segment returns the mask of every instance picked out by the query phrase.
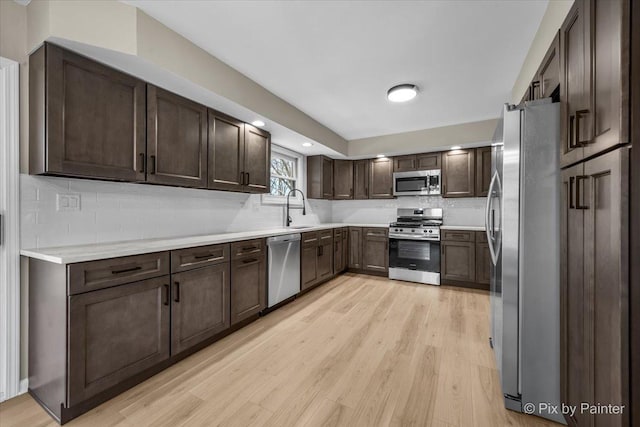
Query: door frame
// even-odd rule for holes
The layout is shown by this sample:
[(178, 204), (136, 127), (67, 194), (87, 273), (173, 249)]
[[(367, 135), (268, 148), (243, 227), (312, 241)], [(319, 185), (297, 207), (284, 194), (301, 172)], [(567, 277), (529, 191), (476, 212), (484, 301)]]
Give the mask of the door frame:
[(0, 101), (2, 114), (0, 114), (0, 215), (0, 287), (0, 402), (20, 394), (20, 271), (19, 240), (19, 74), (19, 63), (0, 56)]

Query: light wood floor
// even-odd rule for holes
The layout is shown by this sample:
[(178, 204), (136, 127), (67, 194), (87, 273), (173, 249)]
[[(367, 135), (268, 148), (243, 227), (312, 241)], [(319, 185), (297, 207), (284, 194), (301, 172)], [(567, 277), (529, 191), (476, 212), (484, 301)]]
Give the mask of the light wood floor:
[[(410, 284), (367, 276), (345, 274), (166, 370), (66, 425), (73, 426), (320, 426), (541, 426), (553, 424), (539, 418), (504, 410), (492, 352), (488, 344), (489, 326), (489, 298), (487, 292)], [(0, 423), (1, 427), (57, 425), (27, 394), (0, 404)]]

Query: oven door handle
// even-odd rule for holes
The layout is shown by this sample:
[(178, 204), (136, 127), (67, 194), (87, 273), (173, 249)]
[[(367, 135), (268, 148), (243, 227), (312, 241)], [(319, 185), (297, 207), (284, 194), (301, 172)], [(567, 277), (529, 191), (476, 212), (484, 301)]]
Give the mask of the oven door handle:
[(389, 235), (389, 239), (400, 240), (425, 241), (423, 242), (440, 242), (440, 238), (426, 238), (417, 236), (403, 235)]

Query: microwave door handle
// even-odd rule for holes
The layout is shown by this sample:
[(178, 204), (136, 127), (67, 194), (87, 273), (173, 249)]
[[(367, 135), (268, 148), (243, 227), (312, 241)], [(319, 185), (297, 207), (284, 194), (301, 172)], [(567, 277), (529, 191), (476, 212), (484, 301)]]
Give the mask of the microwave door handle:
[(494, 247), (495, 237), (494, 239), (493, 221), (489, 218), (493, 217), (492, 204), (493, 206), (493, 188), (495, 184), (498, 175), (496, 170), (491, 180), (490, 186), (488, 192), (487, 201), (485, 211), (485, 231), (487, 235), (488, 240), (488, 244), (491, 260), (494, 266), (497, 262), (497, 255)]

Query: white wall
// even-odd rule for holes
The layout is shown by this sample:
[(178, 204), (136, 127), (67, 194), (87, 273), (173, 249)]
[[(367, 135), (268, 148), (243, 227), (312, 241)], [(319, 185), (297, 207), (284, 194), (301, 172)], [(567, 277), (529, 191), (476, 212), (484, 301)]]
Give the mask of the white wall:
[(396, 199), (376, 200), (332, 201), (332, 222), (369, 223), (387, 224), (395, 220), (397, 208), (443, 208), (444, 225), (484, 226), (484, 217), (485, 198), (464, 198), (456, 199), (437, 196), (424, 196), (420, 197), (401, 197)]
[[(97, 243), (115, 241), (274, 228), (284, 226), (284, 206), (262, 205), (260, 195), (135, 184), (35, 176), (21, 174), (21, 248), (32, 248)], [(291, 211), (295, 224), (317, 224), (331, 221), (331, 201), (313, 200), (307, 204), (307, 215), (303, 217), (300, 210)], [(77, 212), (56, 211), (56, 197), (58, 193), (80, 194), (82, 208)]]

